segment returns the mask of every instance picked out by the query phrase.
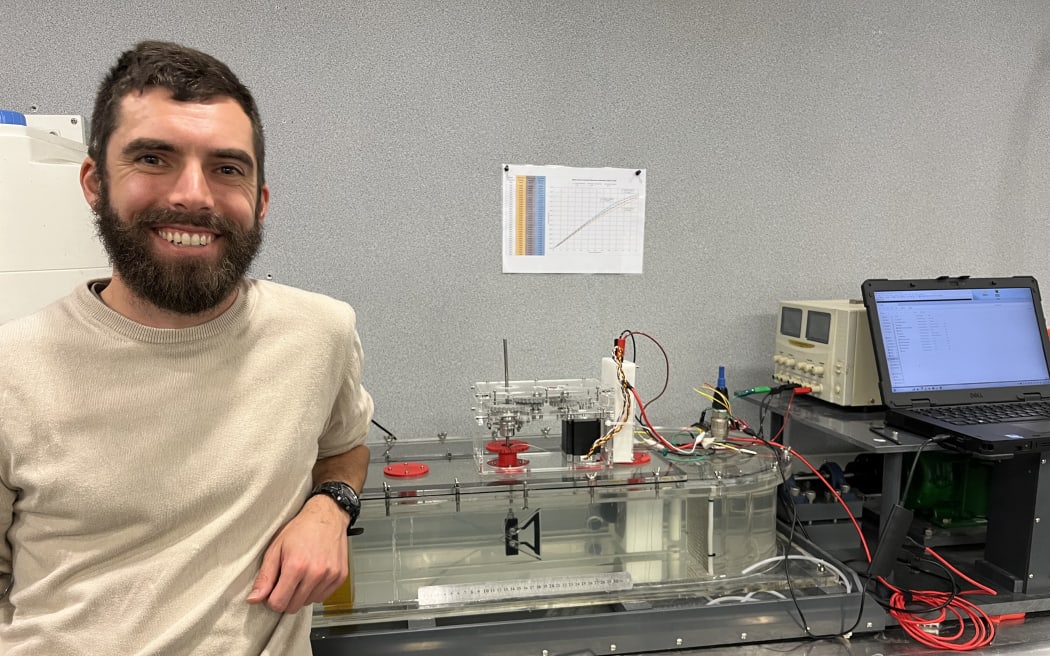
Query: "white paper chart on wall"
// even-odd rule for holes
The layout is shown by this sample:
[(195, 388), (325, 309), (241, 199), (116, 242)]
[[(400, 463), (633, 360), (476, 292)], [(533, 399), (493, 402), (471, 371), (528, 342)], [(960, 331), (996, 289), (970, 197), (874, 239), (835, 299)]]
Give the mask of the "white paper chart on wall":
[(642, 273), (643, 266), (646, 174), (645, 169), (601, 168), (582, 168), (557, 166), (503, 165), (503, 272), (508, 273)]

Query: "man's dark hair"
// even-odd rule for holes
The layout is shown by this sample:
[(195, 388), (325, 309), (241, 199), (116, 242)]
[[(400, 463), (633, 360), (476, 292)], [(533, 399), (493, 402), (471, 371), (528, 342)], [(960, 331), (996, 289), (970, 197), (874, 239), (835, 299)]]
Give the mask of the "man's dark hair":
[(202, 101), (222, 97), (229, 97), (238, 103), (250, 119), (257, 167), (257, 186), (260, 194), (264, 183), (264, 139), (260, 116), (253, 97), (228, 66), (210, 55), (178, 44), (158, 41), (144, 41), (122, 54), (99, 87), (92, 116), (91, 135), (87, 152), (95, 162), (100, 181), (105, 181), (106, 149), (118, 122), (121, 100), (130, 93), (159, 88), (170, 90), (175, 101)]

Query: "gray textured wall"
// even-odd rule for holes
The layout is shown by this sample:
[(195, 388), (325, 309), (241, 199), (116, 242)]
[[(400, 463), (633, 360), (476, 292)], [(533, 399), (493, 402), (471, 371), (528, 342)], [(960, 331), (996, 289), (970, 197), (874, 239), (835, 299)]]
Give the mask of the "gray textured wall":
[[(776, 303), (782, 298), (853, 298), (866, 277), (1033, 274), (1050, 286), (1046, 216), (1050, 203), (1050, 2), (673, 2), (583, 1), (305, 2), (292, 0), (158, 3), (5, 2), (0, 23), (0, 108), (89, 115), (95, 86), (119, 52), (141, 38), (177, 39), (229, 62), (256, 94), (266, 125), (272, 205), (265, 247), (253, 273), (348, 300), (358, 311), (366, 355), (366, 382), (376, 397), (378, 420), (402, 436), (472, 432), (470, 383), (503, 378), (502, 339), (509, 339), (511, 378), (596, 376), (613, 337), (626, 328), (648, 332), (662, 342), (671, 359), (670, 389), (649, 411), (660, 425), (693, 422), (702, 403), (692, 390), (726, 364), (733, 390), (768, 380)], [(502, 163), (635, 167), (649, 170), (644, 275), (503, 275), (500, 254), (500, 170)], [(663, 380), (662, 358), (655, 347), (639, 341), (639, 387), (644, 397), (654, 395)]]

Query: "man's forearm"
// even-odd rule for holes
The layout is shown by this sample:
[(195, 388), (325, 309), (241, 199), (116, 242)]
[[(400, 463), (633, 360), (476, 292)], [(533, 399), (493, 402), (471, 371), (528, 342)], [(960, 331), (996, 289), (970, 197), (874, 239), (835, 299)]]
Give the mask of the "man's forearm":
[[(342, 504), (328, 494), (317, 494), (308, 498), (302, 508), (278, 533), (264, 554), (262, 565), (247, 601), (251, 603), (266, 603), (272, 610), (280, 612), (296, 612), (308, 603), (325, 600), (346, 577), (348, 565), (347, 532), (352, 516)], [(347, 483), (357, 491), (363, 490), (370, 455), (366, 446), (360, 445), (347, 452), (317, 461), (312, 471), (314, 485), (330, 481)]]
[(346, 483), (359, 493), (361, 492), (366, 480), (369, 457), (369, 450), (365, 445), (361, 444), (342, 454), (318, 460), (313, 469), (313, 481), (314, 485), (329, 481), (336, 481)]

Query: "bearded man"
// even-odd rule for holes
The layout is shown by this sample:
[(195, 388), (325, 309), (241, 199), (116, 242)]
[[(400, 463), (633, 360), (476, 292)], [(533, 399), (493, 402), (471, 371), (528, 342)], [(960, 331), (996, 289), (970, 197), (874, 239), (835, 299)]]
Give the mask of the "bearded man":
[(347, 532), (356, 518), (369, 455), (364, 443), (374, 404), (361, 384), (361, 347), (351, 306), (328, 297), (245, 277), (259, 246), (271, 194), (264, 178), (264, 136), (253, 96), (225, 64), (206, 54), (172, 43), (144, 42), (122, 54), (99, 88), (81, 184), (113, 266), (112, 278), (88, 282), (36, 314), (0, 326), (0, 533), (0, 655), (157, 654), (308, 656), (311, 604), (327, 597), (347, 576)]

